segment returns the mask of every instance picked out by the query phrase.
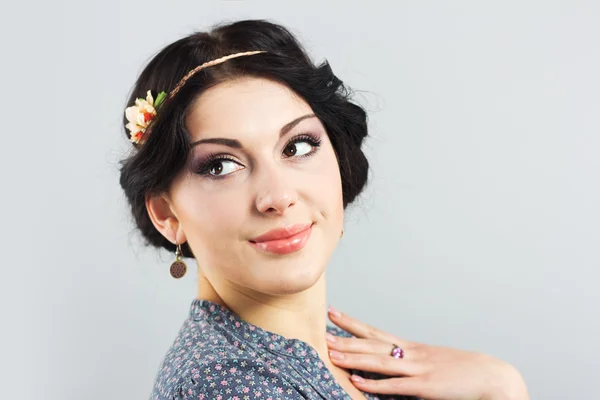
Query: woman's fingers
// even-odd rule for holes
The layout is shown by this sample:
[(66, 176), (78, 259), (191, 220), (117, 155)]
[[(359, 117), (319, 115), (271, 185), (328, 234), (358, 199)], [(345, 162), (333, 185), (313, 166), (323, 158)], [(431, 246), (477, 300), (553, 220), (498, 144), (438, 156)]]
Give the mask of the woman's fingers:
[(352, 375), (351, 380), (356, 387), (361, 390), (367, 392), (381, 394), (415, 396), (420, 398), (424, 398), (430, 395), (427, 389), (426, 381), (419, 377), (408, 377), (372, 380), (370, 379), (366, 379), (356, 375)]
[(335, 350), (329, 350), (329, 355), (332, 362), (336, 365), (342, 368), (359, 370), (373, 372), (390, 376), (410, 376), (419, 375), (424, 372), (422, 365), (415, 361), (407, 359), (397, 359), (389, 355), (384, 355), (360, 353), (345, 353)]
[[(331, 335), (328, 332), (327, 337), (327, 342), (329, 350), (336, 350), (345, 353), (359, 353), (385, 355), (391, 357), (391, 354), (394, 347), (392, 344), (375, 339), (350, 338)], [(404, 355), (403, 359), (413, 360), (417, 360), (417, 350), (409, 346), (403, 349)]]
[(374, 339), (384, 342), (397, 345), (403, 348), (408, 346), (409, 342), (403, 340), (395, 336), (371, 326), (340, 312), (333, 307), (329, 307), (328, 313), (331, 321), (341, 328), (359, 338)]
[(379, 340), (373, 339), (350, 338), (335, 336), (327, 333), (326, 337), (329, 349), (337, 350), (341, 352), (354, 353), (365, 353), (386, 354), (390, 354), (394, 346), (389, 343), (383, 342)]

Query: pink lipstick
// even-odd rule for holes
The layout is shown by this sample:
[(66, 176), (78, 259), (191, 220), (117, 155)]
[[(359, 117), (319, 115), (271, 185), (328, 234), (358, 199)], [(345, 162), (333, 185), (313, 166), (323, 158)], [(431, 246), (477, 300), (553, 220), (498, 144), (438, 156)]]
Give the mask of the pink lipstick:
[(275, 229), (252, 239), (248, 242), (254, 247), (264, 251), (276, 254), (288, 254), (302, 249), (306, 244), (312, 232), (312, 224), (298, 224), (287, 227)]

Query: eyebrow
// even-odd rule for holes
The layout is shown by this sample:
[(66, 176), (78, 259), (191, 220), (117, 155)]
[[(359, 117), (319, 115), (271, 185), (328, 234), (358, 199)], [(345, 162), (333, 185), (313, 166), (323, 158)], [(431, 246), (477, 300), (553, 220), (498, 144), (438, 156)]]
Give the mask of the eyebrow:
[[(238, 140), (234, 139), (222, 138), (209, 138), (207, 139), (202, 139), (192, 143), (191, 147), (201, 144), (206, 143), (219, 144), (234, 148), (242, 148), (242, 144)], [(317, 116), (311, 113), (299, 117), (284, 125), (280, 130), (279, 137), (281, 138), (291, 130), (304, 119), (313, 118)]]

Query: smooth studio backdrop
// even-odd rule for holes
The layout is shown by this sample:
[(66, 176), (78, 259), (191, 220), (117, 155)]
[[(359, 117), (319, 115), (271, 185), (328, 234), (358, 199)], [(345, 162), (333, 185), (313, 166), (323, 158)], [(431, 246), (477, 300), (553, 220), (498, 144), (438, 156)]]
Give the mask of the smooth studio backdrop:
[(358, 92), (356, 99), (370, 111), (370, 138), (366, 146), (372, 165), (369, 189), (348, 212), (345, 232), (328, 271), (329, 302), (339, 309), (406, 339), (490, 353), (515, 365), (527, 380), (532, 399), (599, 399), (597, 384), (600, 377), (600, 271), (600, 4), (596, 1), (295, 1), (107, 1), (99, 2), (14, 2), (2, 12), (1, 114), (2, 244), (4, 265), (0, 282), (2, 326), (0, 333), (1, 399), (147, 399), (160, 362), (182, 323), (196, 294), (195, 272), (176, 282), (167, 272), (174, 255), (143, 247), (130, 219), (118, 181), (118, 162), (130, 148), (120, 125), (128, 93), (144, 64), (167, 43), (218, 22), (263, 17), (285, 25), (298, 35), (316, 62), (328, 59), (337, 75)]

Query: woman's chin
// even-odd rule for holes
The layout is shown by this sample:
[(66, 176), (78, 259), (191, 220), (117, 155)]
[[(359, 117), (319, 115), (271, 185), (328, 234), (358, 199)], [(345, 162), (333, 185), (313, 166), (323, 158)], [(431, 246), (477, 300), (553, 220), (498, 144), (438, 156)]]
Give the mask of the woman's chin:
[(309, 270), (307, 269), (291, 271), (281, 271), (269, 274), (269, 276), (259, 280), (258, 285), (258, 291), (275, 295), (289, 295), (299, 293), (307, 290), (314, 286), (322, 275), (325, 269), (319, 269), (315, 268)]

